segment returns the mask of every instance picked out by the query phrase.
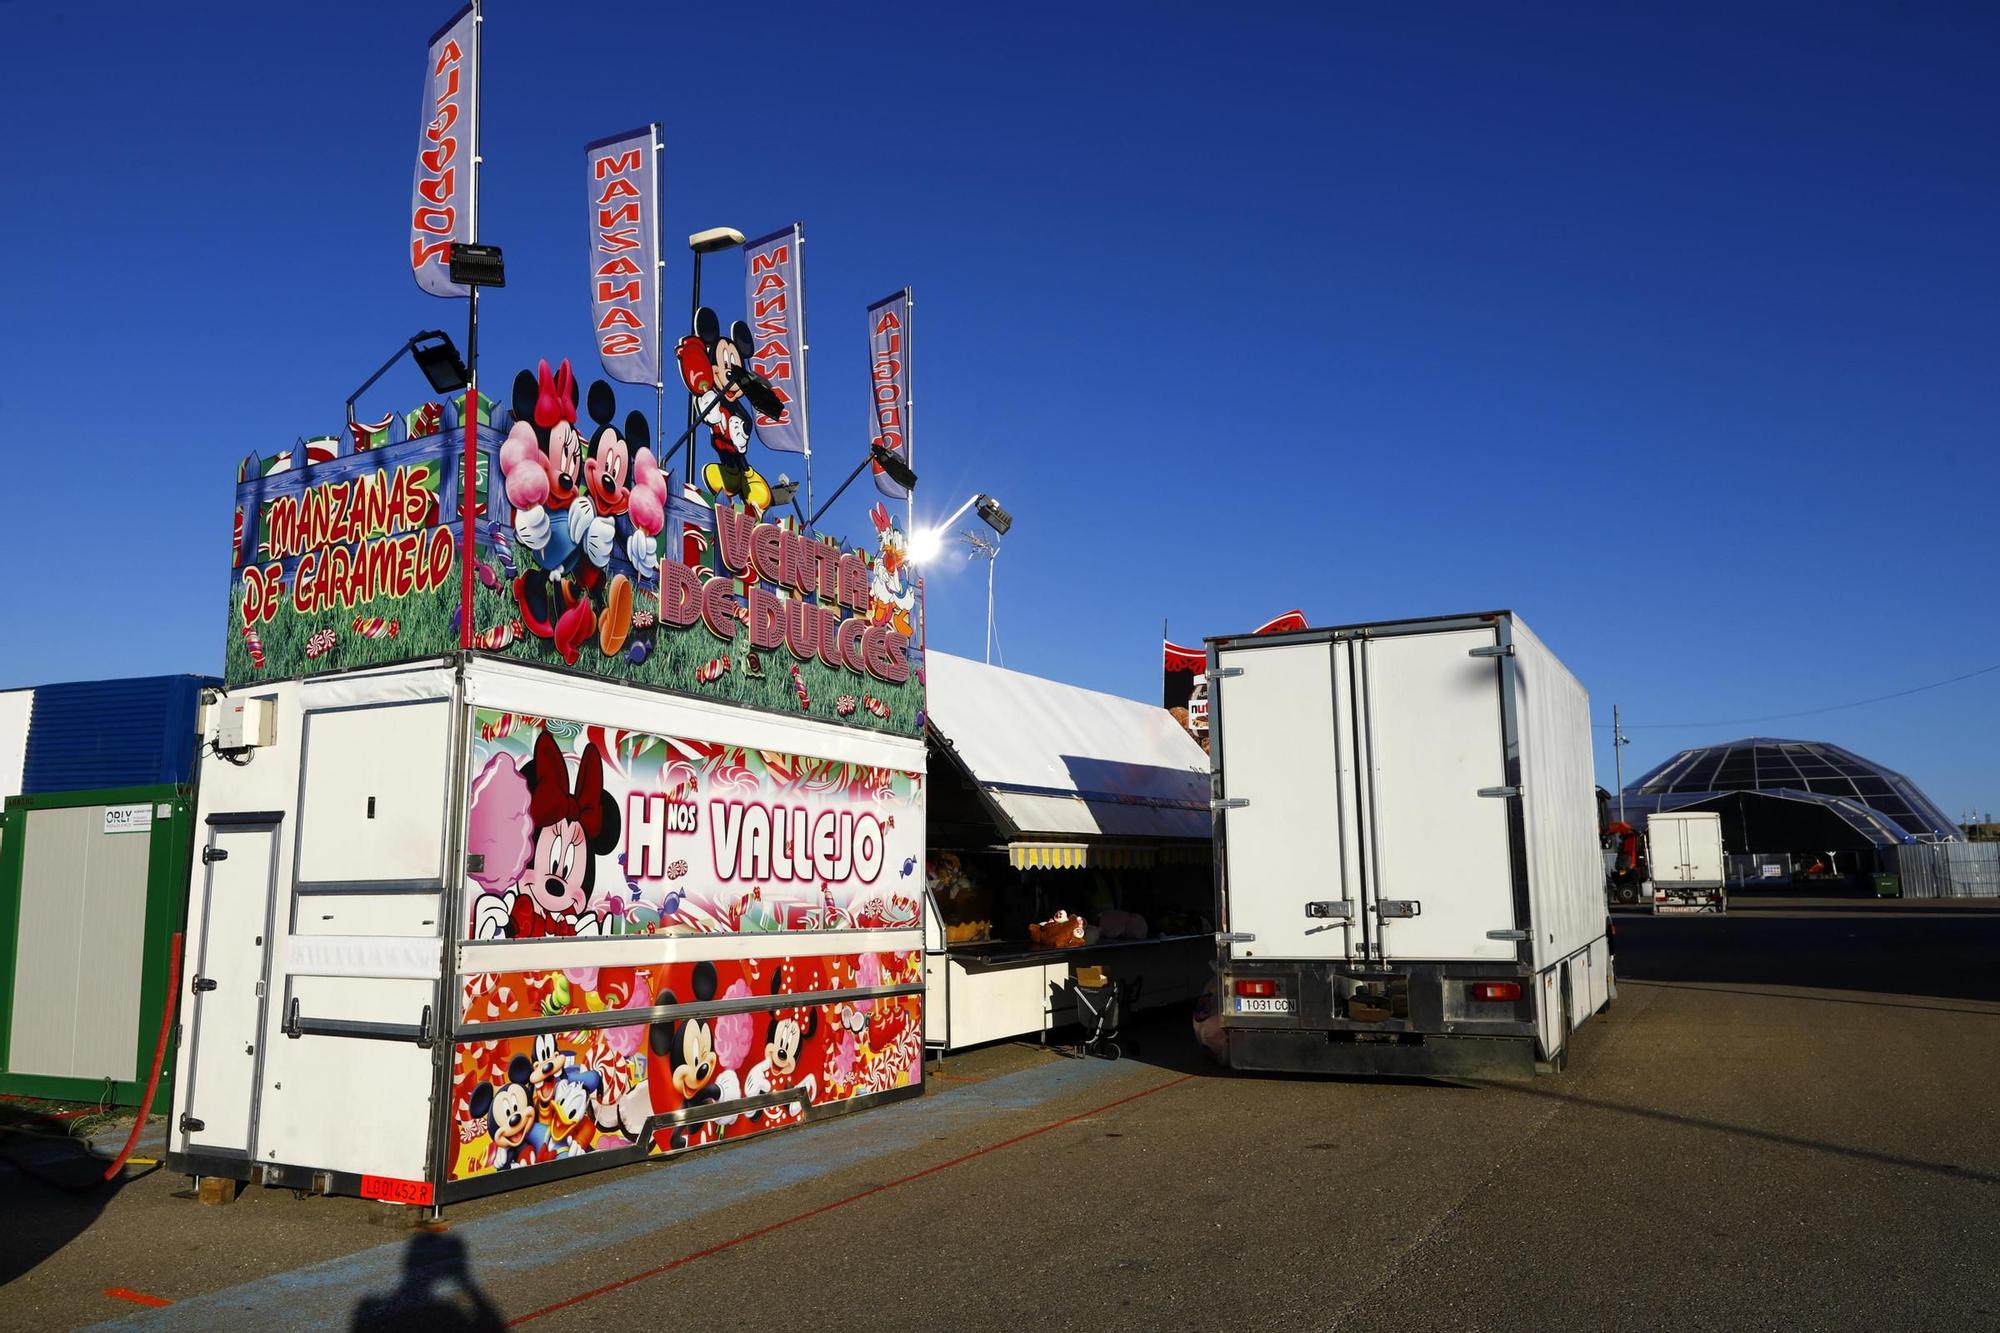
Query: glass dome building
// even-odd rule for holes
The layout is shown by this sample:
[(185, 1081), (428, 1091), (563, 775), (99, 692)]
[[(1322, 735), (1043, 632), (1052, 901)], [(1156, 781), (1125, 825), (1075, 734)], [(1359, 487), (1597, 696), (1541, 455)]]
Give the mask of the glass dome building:
[(1734, 849), (1775, 852), (1841, 847), (1886, 848), (1905, 843), (1963, 839), (1961, 829), (1906, 776), (1828, 742), (1756, 737), (1682, 751), (1629, 784), (1623, 793), (1628, 814), (1680, 809), (1714, 809), (1725, 815), (1725, 843)]

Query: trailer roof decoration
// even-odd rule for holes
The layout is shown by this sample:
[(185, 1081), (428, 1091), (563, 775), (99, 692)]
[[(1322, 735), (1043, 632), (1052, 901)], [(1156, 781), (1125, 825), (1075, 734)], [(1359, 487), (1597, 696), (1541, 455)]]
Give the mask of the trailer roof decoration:
[[(470, 606), (462, 605), (458, 516), (465, 404), (463, 395), (333, 437), (245, 460), (238, 469), (226, 681), (238, 685), (444, 656), (457, 651), (468, 614), (474, 652), (906, 736), (922, 733), (923, 688), (918, 597), (904, 570), (906, 535), (885, 510), (872, 516), (873, 548), (851, 548), (763, 512), (750, 468), (743, 487), (677, 485), (654, 450), (658, 431), (640, 410), (621, 411), (614, 387), (601, 379), (582, 392), (569, 361), (543, 362), (516, 375), (511, 404), (479, 403), (474, 587)], [(710, 404), (726, 431), (749, 416), (726, 398)]]

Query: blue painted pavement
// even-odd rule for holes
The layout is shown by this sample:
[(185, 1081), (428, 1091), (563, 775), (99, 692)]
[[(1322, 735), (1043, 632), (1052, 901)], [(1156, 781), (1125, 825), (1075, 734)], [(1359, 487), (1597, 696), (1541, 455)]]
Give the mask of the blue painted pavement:
[[(1113, 1082), (1135, 1070), (1131, 1064), (1066, 1059), (813, 1125), (776, 1132), (720, 1151), (701, 1151), (665, 1163), (617, 1170), (595, 1185), (555, 1184), (539, 1187), (547, 1197), (451, 1228), (450, 1234), (465, 1244), (474, 1283), (562, 1268), (562, 1289), (581, 1289), (644, 1267), (650, 1254), (633, 1242), (747, 1198), (789, 1189), (925, 1141), (968, 1130), (997, 1112), (1026, 1109)], [(360, 1300), (395, 1290), (403, 1274), (407, 1240), (401, 1240), (97, 1325), (99, 1329), (185, 1330), (207, 1333), (220, 1326), (268, 1329), (320, 1329), (345, 1323)]]

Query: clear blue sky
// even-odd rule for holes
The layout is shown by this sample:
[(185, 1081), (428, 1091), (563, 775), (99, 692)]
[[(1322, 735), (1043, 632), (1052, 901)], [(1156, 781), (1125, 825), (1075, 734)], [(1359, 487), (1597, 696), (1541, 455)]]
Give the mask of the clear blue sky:
[[(1991, 7), (1342, 5), (1278, 6), (547, 7), (497, 0), (488, 7), (483, 238), (506, 246), (510, 280), (481, 321), (488, 372), (588, 350), (578, 163), (584, 141), (656, 118), (668, 124), (667, 233), (808, 223), (818, 475), (830, 480), (864, 441), (864, 304), (908, 282), (918, 293), (919, 496), (933, 517), (977, 488), (997, 493), (1019, 517), (999, 568), (999, 617), (1008, 665), (1140, 697), (1156, 697), (1161, 619), (1183, 640), (1243, 629), (1296, 604), (1319, 623), (1514, 606), (1635, 729), (1627, 776), (1681, 746), (1753, 732), (1827, 737), (1908, 772), (1949, 809), (2000, 807), (2000, 672), (1894, 702), (1797, 720), (1649, 730), (1649, 724), (1759, 717), (1897, 690), (2000, 662), (1995, 596), (2000, 195), (1999, 17)], [(0, 397), (18, 486), (6, 542), (14, 623), (0, 639), (0, 683), (220, 668), (232, 480), (239, 456), (338, 429), (344, 395), (412, 330), (462, 324), (463, 305), (421, 295), (402, 261), (423, 41), (450, 5), (10, 5), (1, 111)], [(933, 581), (932, 644), (979, 653), (983, 580), (961, 569)], [(426, 396), (407, 368), (369, 400), (386, 410)], [(686, 254), (673, 250), (668, 291), (685, 301)]]

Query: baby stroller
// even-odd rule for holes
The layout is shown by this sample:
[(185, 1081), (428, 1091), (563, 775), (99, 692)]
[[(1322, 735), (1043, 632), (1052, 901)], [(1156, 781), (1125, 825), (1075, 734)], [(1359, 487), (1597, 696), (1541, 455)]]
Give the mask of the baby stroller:
[[(1073, 984), (1078, 1022), (1081, 1029), (1079, 1055), (1093, 1055), (1113, 1061), (1121, 1058), (1120, 1025), (1125, 1011), (1136, 1006), (1142, 983), (1141, 978), (1127, 981), (1112, 981), (1100, 986), (1091, 986), (1078, 982)], [(1136, 1055), (1137, 1043), (1127, 1039)]]

